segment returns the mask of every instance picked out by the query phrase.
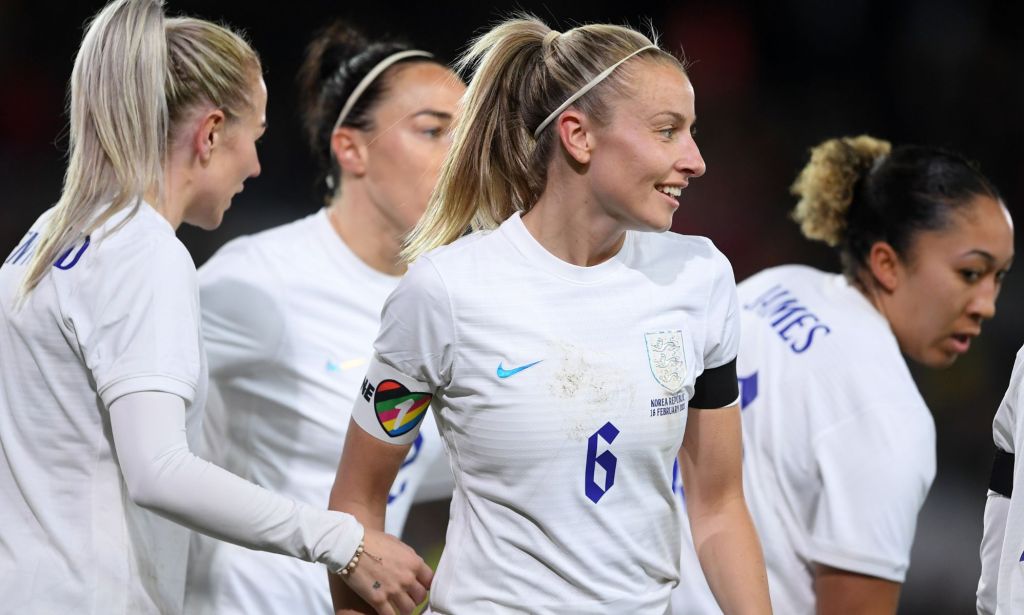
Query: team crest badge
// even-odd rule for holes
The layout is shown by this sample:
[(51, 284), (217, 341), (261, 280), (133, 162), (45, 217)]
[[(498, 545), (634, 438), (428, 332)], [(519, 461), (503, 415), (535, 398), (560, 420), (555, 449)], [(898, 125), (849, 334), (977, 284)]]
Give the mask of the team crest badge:
[(432, 398), (432, 394), (412, 392), (400, 383), (393, 380), (388, 379), (380, 382), (373, 395), (374, 408), (378, 422), (387, 434), (392, 437), (398, 437), (410, 431), (418, 425), (425, 416)]
[(656, 381), (671, 394), (679, 393), (682, 389), (686, 378), (686, 368), (683, 350), (683, 338), (681, 330), (645, 333), (645, 339), (648, 358), (651, 371)]

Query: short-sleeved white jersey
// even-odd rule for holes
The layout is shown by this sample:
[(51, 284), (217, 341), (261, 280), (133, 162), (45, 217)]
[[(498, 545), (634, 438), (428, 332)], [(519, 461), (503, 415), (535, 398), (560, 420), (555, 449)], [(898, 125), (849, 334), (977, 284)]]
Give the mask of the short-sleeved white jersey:
[[(990, 494), (986, 510), (983, 544), (1001, 539), (1001, 549), (996, 544), (986, 558), (986, 549), (982, 549), (982, 587), (988, 585), (990, 592), (984, 601), (979, 593), (979, 613), (992, 613), (991, 595), (995, 596), (995, 614), (1008, 615), (1024, 612), (1024, 494), (1024, 480), (1020, 460), (1015, 460), (1013, 471), (1013, 492), (1006, 509), (1000, 495)], [(994, 418), (993, 427), (994, 444), (1002, 451), (1013, 454), (1024, 445), (1024, 422), (1019, 420), (1020, 409), (1024, 404), (1024, 347), (1017, 354), (1009, 386)]]
[(51, 211), (41, 217), (0, 268), (0, 546), (0, 593), (5, 611), (16, 613), (164, 614), (181, 612), (189, 531), (134, 504), (129, 497), (116, 460), (108, 412), (111, 402), (126, 394), (144, 391), (170, 392), (185, 399), (190, 440), (199, 435), (197, 418), (206, 395), (206, 369), (199, 331), (199, 306), (194, 263), (168, 222), (147, 204), (141, 204), (136, 214), (111, 234), (129, 212), (122, 212), (63, 255), (18, 310), (14, 299)]
[[(918, 391), (887, 321), (844, 277), (803, 266), (783, 266), (766, 270), (739, 284), (742, 337), (737, 365), (743, 410), (744, 460), (744, 490), (764, 549), (774, 612), (799, 615), (815, 613), (814, 566), (819, 564), (898, 582), (904, 581), (918, 514), (935, 474), (935, 436), (933, 419)], [(716, 612), (687, 538), (683, 541), (691, 564), (673, 598), (674, 614)]]
[(430, 394), (440, 431), (451, 457), (456, 483), (445, 550), (432, 586), (431, 608), (434, 613), (542, 614), (593, 613), (665, 614), (671, 588), (678, 580), (679, 503), (672, 493), (672, 470), (681, 442), (695, 381), (704, 371), (733, 361), (738, 342), (735, 290), (730, 264), (706, 238), (629, 232), (618, 255), (593, 267), (575, 267), (548, 253), (530, 234), (516, 214), (492, 232), (474, 234), (419, 258), (385, 305), (376, 351), (354, 415), (361, 427), (383, 439), (410, 440)]
[[(325, 209), (298, 221), (230, 242), (199, 270), (203, 333), (210, 367), (212, 397), (206, 407), (200, 455), (242, 477), (300, 502), (326, 508), (355, 398), (366, 370), (380, 323), (380, 309), (400, 278), (375, 271), (353, 254), (332, 228)], [(323, 566), (278, 554), (250, 550), (197, 533), (192, 536), (186, 606), (187, 613), (330, 613), (331, 601)], [(387, 531), (399, 535), (414, 497), (430, 470), (441, 470), (450, 477), (433, 421), (429, 422), (395, 481), (388, 508)]]

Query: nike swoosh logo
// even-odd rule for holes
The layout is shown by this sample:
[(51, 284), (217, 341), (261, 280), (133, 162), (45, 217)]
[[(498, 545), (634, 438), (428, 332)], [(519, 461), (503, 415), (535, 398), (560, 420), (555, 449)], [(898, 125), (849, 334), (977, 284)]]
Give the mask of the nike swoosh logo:
[(511, 369), (504, 369), (502, 363), (499, 363), (497, 370), (497, 376), (502, 379), (510, 377), (541, 362), (540, 360)]

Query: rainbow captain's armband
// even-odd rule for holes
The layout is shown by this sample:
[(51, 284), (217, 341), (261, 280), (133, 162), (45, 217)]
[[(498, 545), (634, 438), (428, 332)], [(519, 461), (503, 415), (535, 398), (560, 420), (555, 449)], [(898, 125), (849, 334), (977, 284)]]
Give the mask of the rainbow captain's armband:
[(395, 444), (410, 444), (416, 439), (418, 428), (429, 409), (433, 395), (425, 390), (428, 386), (383, 363), (375, 357), (371, 363), (356, 400), (352, 415), (353, 419), (363, 430), (380, 439)]

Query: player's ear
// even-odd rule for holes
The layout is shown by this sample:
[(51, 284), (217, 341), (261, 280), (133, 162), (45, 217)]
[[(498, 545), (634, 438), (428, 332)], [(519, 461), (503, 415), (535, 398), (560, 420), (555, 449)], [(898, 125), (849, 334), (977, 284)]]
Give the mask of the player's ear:
[(341, 169), (358, 177), (363, 176), (366, 172), (369, 151), (363, 133), (350, 127), (343, 126), (334, 130), (331, 137), (331, 149)]
[(225, 113), (220, 109), (213, 108), (195, 122), (195, 131), (192, 138), (192, 146), (194, 154), (199, 163), (204, 167), (208, 165), (213, 155), (215, 149), (219, 147), (222, 140), (226, 122)]
[(571, 107), (554, 119), (559, 139), (564, 150), (577, 164), (584, 165), (589, 163), (592, 154), (593, 144), (593, 135), (591, 131), (592, 123), (587, 116), (573, 107)]
[(877, 241), (871, 248), (868, 255), (868, 267), (873, 277), (880, 287), (889, 292), (893, 292), (898, 286), (901, 280), (903, 269), (903, 264), (896, 250), (889, 243), (882, 241)]

